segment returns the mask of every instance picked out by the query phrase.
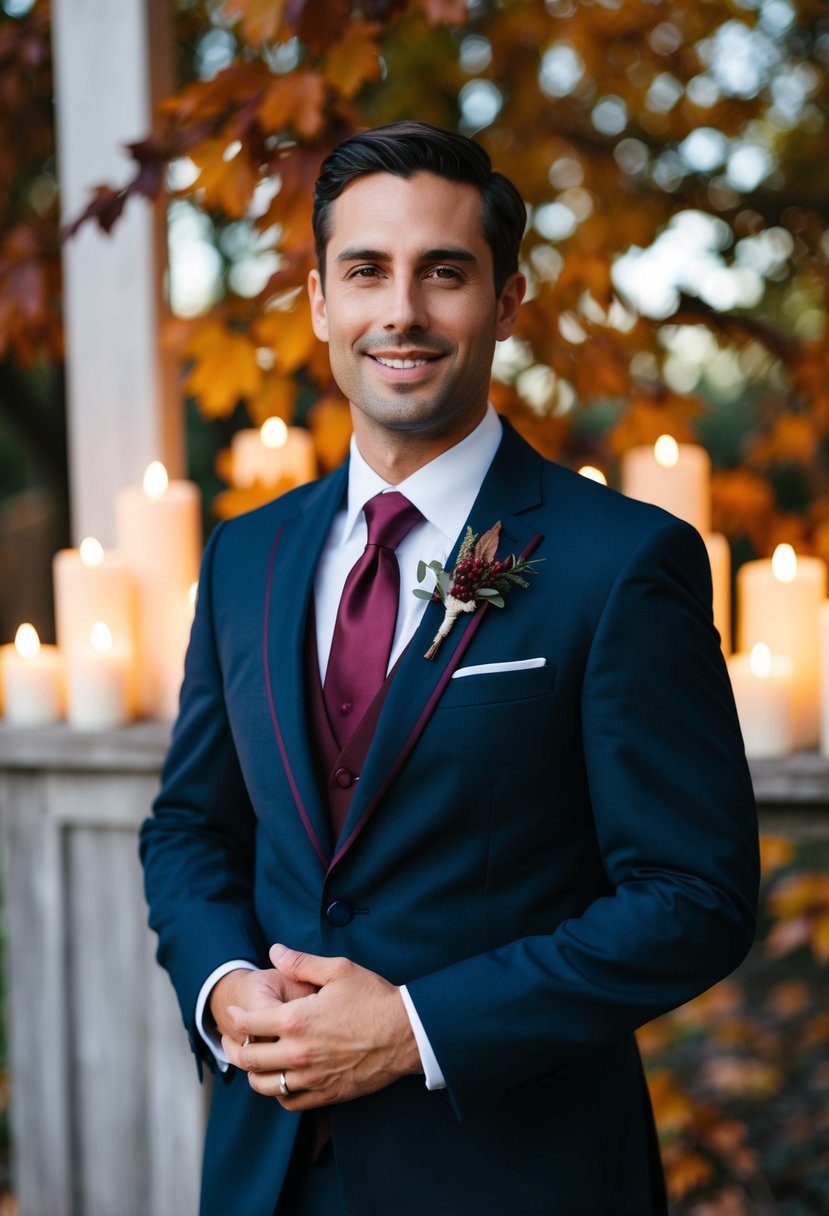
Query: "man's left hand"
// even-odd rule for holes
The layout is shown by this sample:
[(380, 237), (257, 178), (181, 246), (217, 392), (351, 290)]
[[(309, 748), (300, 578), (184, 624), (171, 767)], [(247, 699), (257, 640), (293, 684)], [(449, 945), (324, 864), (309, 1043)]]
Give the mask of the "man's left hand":
[[(250, 1086), (259, 1093), (276, 1098), (285, 1109), (298, 1112), (353, 1099), (389, 1085), (403, 1075), (421, 1072), (420, 1058), (403, 1001), (398, 989), (380, 976), (343, 958), (328, 958), (300, 953), (275, 944), (269, 953), (273, 966), (290, 980), (318, 987), (316, 993), (289, 1001), (274, 1011), (227, 1009), (227, 1017), (233, 1027), (233, 1036), (225, 1035), (221, 1041), (230, 1062), (248, 1073)], [(281, 1082), (283, 1076), (290, 1093), (283, 1093)], [(270, 1037), (271, 1041), (255, 1042), (259, 1035)], [(250, 1043), (239, 1045), (249, 1035)]]

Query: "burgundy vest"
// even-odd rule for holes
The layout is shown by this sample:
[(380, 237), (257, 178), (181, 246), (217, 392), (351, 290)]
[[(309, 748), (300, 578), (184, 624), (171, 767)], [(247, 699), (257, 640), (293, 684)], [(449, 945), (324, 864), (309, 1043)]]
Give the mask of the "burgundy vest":
[(339, 839), (364, 762), (374, 735), (377, 723), (397, 665), (392, 668), (383, 684), (342, 748), (339, 744), (332, 729), (325, 703), (318, 664), (314, 606), (312, 602), (306, 631), (305, 656), (307, 699), (309, 727), (316, 751), (320, 789), (327, 806), (332, 846)]

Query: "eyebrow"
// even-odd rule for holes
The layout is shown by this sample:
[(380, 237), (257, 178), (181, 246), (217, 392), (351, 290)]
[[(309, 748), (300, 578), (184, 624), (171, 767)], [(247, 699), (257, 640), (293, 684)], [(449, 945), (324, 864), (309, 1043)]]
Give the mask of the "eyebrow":
[[(417, 254), (419, 262), (451, 261), (477, 264), (477, 259), (471, 251), (463, 247), (453, 246), (422, 250)], [(391, 260), (391, 254), (385, 251), (367, 248), (349, 247), (340, 252), (335, 259), (337, 263), (343, 263), (361, 261), (387, 262)]]

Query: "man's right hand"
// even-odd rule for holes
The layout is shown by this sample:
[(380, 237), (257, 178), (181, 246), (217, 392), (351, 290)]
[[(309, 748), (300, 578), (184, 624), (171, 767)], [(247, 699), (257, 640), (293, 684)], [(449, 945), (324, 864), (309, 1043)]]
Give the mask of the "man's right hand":
[(269, 1007), (276, 1010), (285, 1002), (312, 994), (318, 990), (315, 986), (291, 980), (275, 969), (251, 970), (241, 968), (229, 972), (220, 979), (211, 991), (208, 1004), (210, 1012), (220, 1034), (234, 1038), (234, 1031), (226, 1016), (227, 1009), (232, 1006), (249, 1011), (266, 1011)]

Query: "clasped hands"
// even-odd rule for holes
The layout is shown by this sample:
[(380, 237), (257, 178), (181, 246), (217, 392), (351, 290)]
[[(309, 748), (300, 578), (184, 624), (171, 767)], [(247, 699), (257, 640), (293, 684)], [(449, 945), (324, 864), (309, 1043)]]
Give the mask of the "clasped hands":
[[(386, 1086), (406, 1074), (421, 1072), (419, 1054), (399, 990), (382, 977), (343, 958), (329, 958), (300, 953), (276, 943), (269, 952), (273, 970), (233, 971), (218, 982), (210, 997), (210, 1009), (222, 1036), (222, 1046), (230, 1063), (247, 1072), (250, 1085), (257, 1093), (276, 1098), (285, 1109), (298, 1112), (350, 1100)], [(283, 1073), (289, 1092), (279, 1082)]]

